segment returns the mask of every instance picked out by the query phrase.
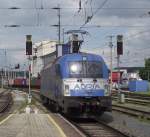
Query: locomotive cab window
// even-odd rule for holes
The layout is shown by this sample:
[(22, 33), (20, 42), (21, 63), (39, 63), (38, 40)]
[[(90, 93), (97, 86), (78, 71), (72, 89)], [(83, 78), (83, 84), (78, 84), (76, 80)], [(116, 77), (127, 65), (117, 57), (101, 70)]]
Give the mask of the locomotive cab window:
[(77, 62), (69, 62), (69, 71), (70, 77), (74, 77), (75, 79), (75, 77), (80, 78), (80, 77), (87, 78), (93, 77), (94, 78), (102, 78), (103, 74), (102, 67), (102, 63), (100, 62), (92, 61), (88, 62), (90, 61), (81, 61)]

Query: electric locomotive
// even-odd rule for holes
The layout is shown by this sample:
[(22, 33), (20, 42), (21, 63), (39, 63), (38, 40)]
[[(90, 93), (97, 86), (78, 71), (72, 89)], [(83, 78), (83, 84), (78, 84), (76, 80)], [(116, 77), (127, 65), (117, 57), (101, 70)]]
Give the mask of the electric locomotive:
[(95, 115), (99, 115), (106, 111), (111, 111), (111, 99), (109, 87), (108, 82), (108, 69), (102, 57), (97, 55), (79, 52), (77, 53), (66, 54), (57, 58), (51, 63), (46, 65), (42, 71), (41, 74), (41, 98), (44, 104), (47, 104), (51, 106), (57, 112), (59, 111), (72, 117), (85, 117)]

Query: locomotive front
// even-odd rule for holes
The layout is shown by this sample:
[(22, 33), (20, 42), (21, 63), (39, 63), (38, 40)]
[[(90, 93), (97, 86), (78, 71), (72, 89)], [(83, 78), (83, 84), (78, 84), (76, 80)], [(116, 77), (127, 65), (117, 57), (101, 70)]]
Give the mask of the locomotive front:
[[(91, 54), (76, 54), (72, 55), (69, 55), (65, 62), (61, 63), (63, 64), (62, 68), (64, 68), (62, 75), (63, 77), (62, 81), (63, 85), (64, 101), (63, 100), (64, 105), (64, 109), (65, 113), (68, 113), (76, 116), (81, 115), (94, 114), (101, 114), (105, 111), (111, 111), (111, 100), (109, 87), (108, 82), (108, 70), (103, 59), (99, 56), (98, 56)], [(64, 66), (65, 63), (65, 67)]]

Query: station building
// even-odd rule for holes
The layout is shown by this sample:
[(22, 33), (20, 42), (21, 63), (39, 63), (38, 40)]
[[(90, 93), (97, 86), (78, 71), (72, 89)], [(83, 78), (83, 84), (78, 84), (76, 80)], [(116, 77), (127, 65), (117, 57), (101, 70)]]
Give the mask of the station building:
[(31, 69), (32, 77), (39, 77), (41, 71), (44, 66), (49, 63), (55, 58), (56, 58), (56, 47), (57, 41), (55, 40), (43, 40), (45, 41), (38, 42), (33, 45), (33, 56), (31, 65)]

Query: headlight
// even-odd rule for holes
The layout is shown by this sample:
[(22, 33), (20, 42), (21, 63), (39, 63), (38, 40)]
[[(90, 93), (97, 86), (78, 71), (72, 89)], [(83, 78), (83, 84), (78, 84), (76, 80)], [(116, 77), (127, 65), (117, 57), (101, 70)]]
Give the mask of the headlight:
[(73, 73), (77, 72), (78, 68), (79, 67), (75, 64), (73, 64), (73, 66), (72, 64), (70, 68)]
[(70, 85), (65, 85), (64, 94), (65, 95), (70, 95), (69, 86)]

